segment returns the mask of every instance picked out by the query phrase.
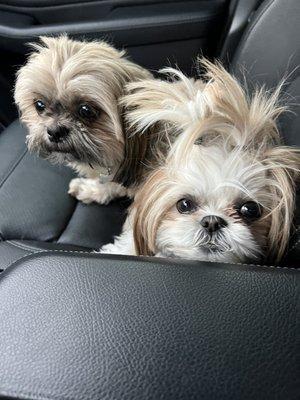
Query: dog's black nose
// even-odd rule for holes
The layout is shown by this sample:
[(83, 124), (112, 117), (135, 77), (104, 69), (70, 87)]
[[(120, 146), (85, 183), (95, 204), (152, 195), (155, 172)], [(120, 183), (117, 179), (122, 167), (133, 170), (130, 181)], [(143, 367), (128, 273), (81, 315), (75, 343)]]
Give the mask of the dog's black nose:
[(68, 128), (64, 126), (59, 126), (53, 129), (49, 128), (47, 128), (47, 132), (49, 137), (49, 139), (51, 142), (55, 142), (57, 143), (62, 141), (69, 133), (69, 128)]
[(210, 233), (214, 232), (226, 226), (227, 226), (227, 222), (222, 218), (218, 216), (210, 215), (211, 216), (206, 216), (201, 220), (200, 224)]

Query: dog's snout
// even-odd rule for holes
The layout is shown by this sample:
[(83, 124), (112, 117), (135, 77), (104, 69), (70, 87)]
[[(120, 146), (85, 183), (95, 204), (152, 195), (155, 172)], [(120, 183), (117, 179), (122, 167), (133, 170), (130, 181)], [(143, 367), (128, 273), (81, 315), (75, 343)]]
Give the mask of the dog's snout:
[(227, 222), (222, 218), (218, 216), (210, 215), (209, 216), (205, 216), (201, 221), (200, 224), (210, 233), (212, 233), (222, 228), (227, 226)]
[(69, 128), (68, 128), (64, 126), (58, 126), (58, 127), (51, 129), (53, 128), (47, 128), (47, 132), (49, 137), (49, 139), (51, 142), (55, 142), (57, 143), (62, 141), (69, 133)]

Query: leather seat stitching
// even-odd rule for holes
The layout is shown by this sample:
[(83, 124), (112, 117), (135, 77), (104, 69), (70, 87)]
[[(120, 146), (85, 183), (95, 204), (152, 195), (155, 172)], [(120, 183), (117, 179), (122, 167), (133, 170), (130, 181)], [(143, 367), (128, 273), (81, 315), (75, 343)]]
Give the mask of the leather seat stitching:
[[(15, 247), (19, 248), (23, 250), (27, 250), (31, 251), (35, 253), (49, 253), (53, 252), (57, 253), (76, 254), (99, 255), (100, 253), (94, 251), (72, 250), (47, 249), (44, 249), (38, 250), (29, 246), (18, 244), (20, 243), (15, 243), (11, 241), (6, 241), (10, 244)], [(225, 264), (247, 266), (259, 267), (266, 268), (287, 269), (295, 270), (300, 271), (300, 269), (299, 268), (291, 267), (285, 267), (269, 265), (252, 264), (241, 263), (237, 263), (223, 262), (220, 264)], [(300, 238), (295, 245), (289, 250), (291, 250), (300, 242)], [(154, 259), (156, 257), (150, 257)], [(102, 253), (100, 254), (104, 254), (106, 253)], [(133, 257), (137, 257), (139, 256), (135, 256)], [(144, 257), (146, 256), (141, 256)], [(209, 262), (211, 261), (206, 261)]]
[[(30, 246), (26, 244), (22, 244), (15, 242), (12, 240), (6, 240), (5, 242), (17, 248), (24, 250), (32, 251), (32, 253), (40, 252), (59, 251), (69, 251), (71, 252), (73, 250), (69, 250), (49, 249), (37, 249), (34, 247)], [(93, 251), (92, 249), (89, 253), (88, 249), (85, 253), (88, 254), (92, 253)], [(77, 251), (77, 252), (80, 252), (80, 250)], [(76, 252), (76, 251), (75, 249), (74, 252)]]
[[(100, 253), (85, 251), (77, 250), (79, 251), (73, 250), (64, 250), (53, 249), (49, 250), (39, 250), (35, 253), (44, 253), (49, 254), (53, 253), (72, 254), (84, 254), (88, 255), (99, 256), (100, 254), (100, 259), (102, 258), (101, 256), (106, 254), (102, 253)], [(222, 264), (237, 265), (249, 267), (249, 266), (254, 267), (258, 267), (268, 269), (278, 269), (283, 270), (283, 269), (300, 271), (300, 268), (290, 267), (283, 266), (285, 267), (270, 265), (251, 264), (241, 263), (237, 263), (223, 262), (219, 264)], [(141, 258), (145, 258), (145, 256), (132, 256), (130, 257)], [(206, 261), (206, 262), (215, 264), (215, 262)], [(150, 259), (155, 259), (155, 257), (147, 257)], [(124, 256), (124, 259), (126, 259), (126, 256)], [(196, 261), (198, 260), (193, 260)]]

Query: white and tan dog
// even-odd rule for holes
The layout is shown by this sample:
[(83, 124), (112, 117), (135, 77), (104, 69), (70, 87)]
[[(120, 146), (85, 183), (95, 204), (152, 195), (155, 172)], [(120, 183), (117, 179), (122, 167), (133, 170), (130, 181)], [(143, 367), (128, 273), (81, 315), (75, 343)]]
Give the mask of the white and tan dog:
[(156, 123), (163, 123), (180, 133), (165, 161), (153, 171), (136, 195), (122, 234), (116, 238), (115, 243), (104, 246), (101, 252), (141, 255), (153, 255), (213, 261), (238, 262), (269, 260), (278, 262), (284, 253), (288, 242), (295, 205), (295, 180), (299, 176), (300, 160), (300, 149), (282, 146), (275, 121), (284, 108), (277, 105), (280, 87), (271, 95), (260, 88), (250, 98), (235, 79), (220, 66), (203, 61), (207, 74), (206, 85), (196, 84), (176, 70), (167, 71), (178, 79), (176, 84), (159, 81), (147, 81), (134, 84), (135, 93), (129, 96), (128, 103), (137, 106), (128, 117), (139, 132)]
[(119, 101), (124, 94), (127, 83), (144, 79), (151, 79), (151, 75), (148, 71), (125, 58), (124, 53), (101, 41), (83, 42), (72, 40), (65, 35), (57, 38), (41, 37), (41, 44), (32, 44), (34, 50), (27, 62), (18, 72), (15, 89), (15, 100), (20, 112), (21, 121), (28, 127), (27, 143), (30, 150), (55, 163), (62, 163), (71, 166), (82, 177), (73, 179), (70, 184), (69, 193), (86, 203), (94, 201), (105, 205), (113, 198), (132, 194), (143, 178), (148, 165), (152, 163), (152, 159), (157, 152), (160, 142), (156, 137), (152, 140), (149, 135), (139, 136), (132, 136), (127, 128), (125, 119), (127, 110)]

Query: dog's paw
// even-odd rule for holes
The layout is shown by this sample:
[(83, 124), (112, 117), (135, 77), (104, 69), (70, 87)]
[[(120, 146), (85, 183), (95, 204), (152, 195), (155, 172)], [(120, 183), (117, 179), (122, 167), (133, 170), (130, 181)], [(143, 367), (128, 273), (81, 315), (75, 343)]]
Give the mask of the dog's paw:
[(69, 189), (68, 193), (73, 196), (78, 200), (86, 204), (94, 202), (101, 204), (108, 204), (113, 198), (125, 196), (126, 194), (126, 189), (119, 184), (112, 182), (102, 184), (96, 179), (78, 178), (74, 178), (69, 185)]
[(94, 201), (94, 195), (93, 188), (92, 179), (80, 178), (75, 178), (70, 181), (68, 193), (74, 197), (78, 200), (81, 201), (86, 204), (92, 203)]

